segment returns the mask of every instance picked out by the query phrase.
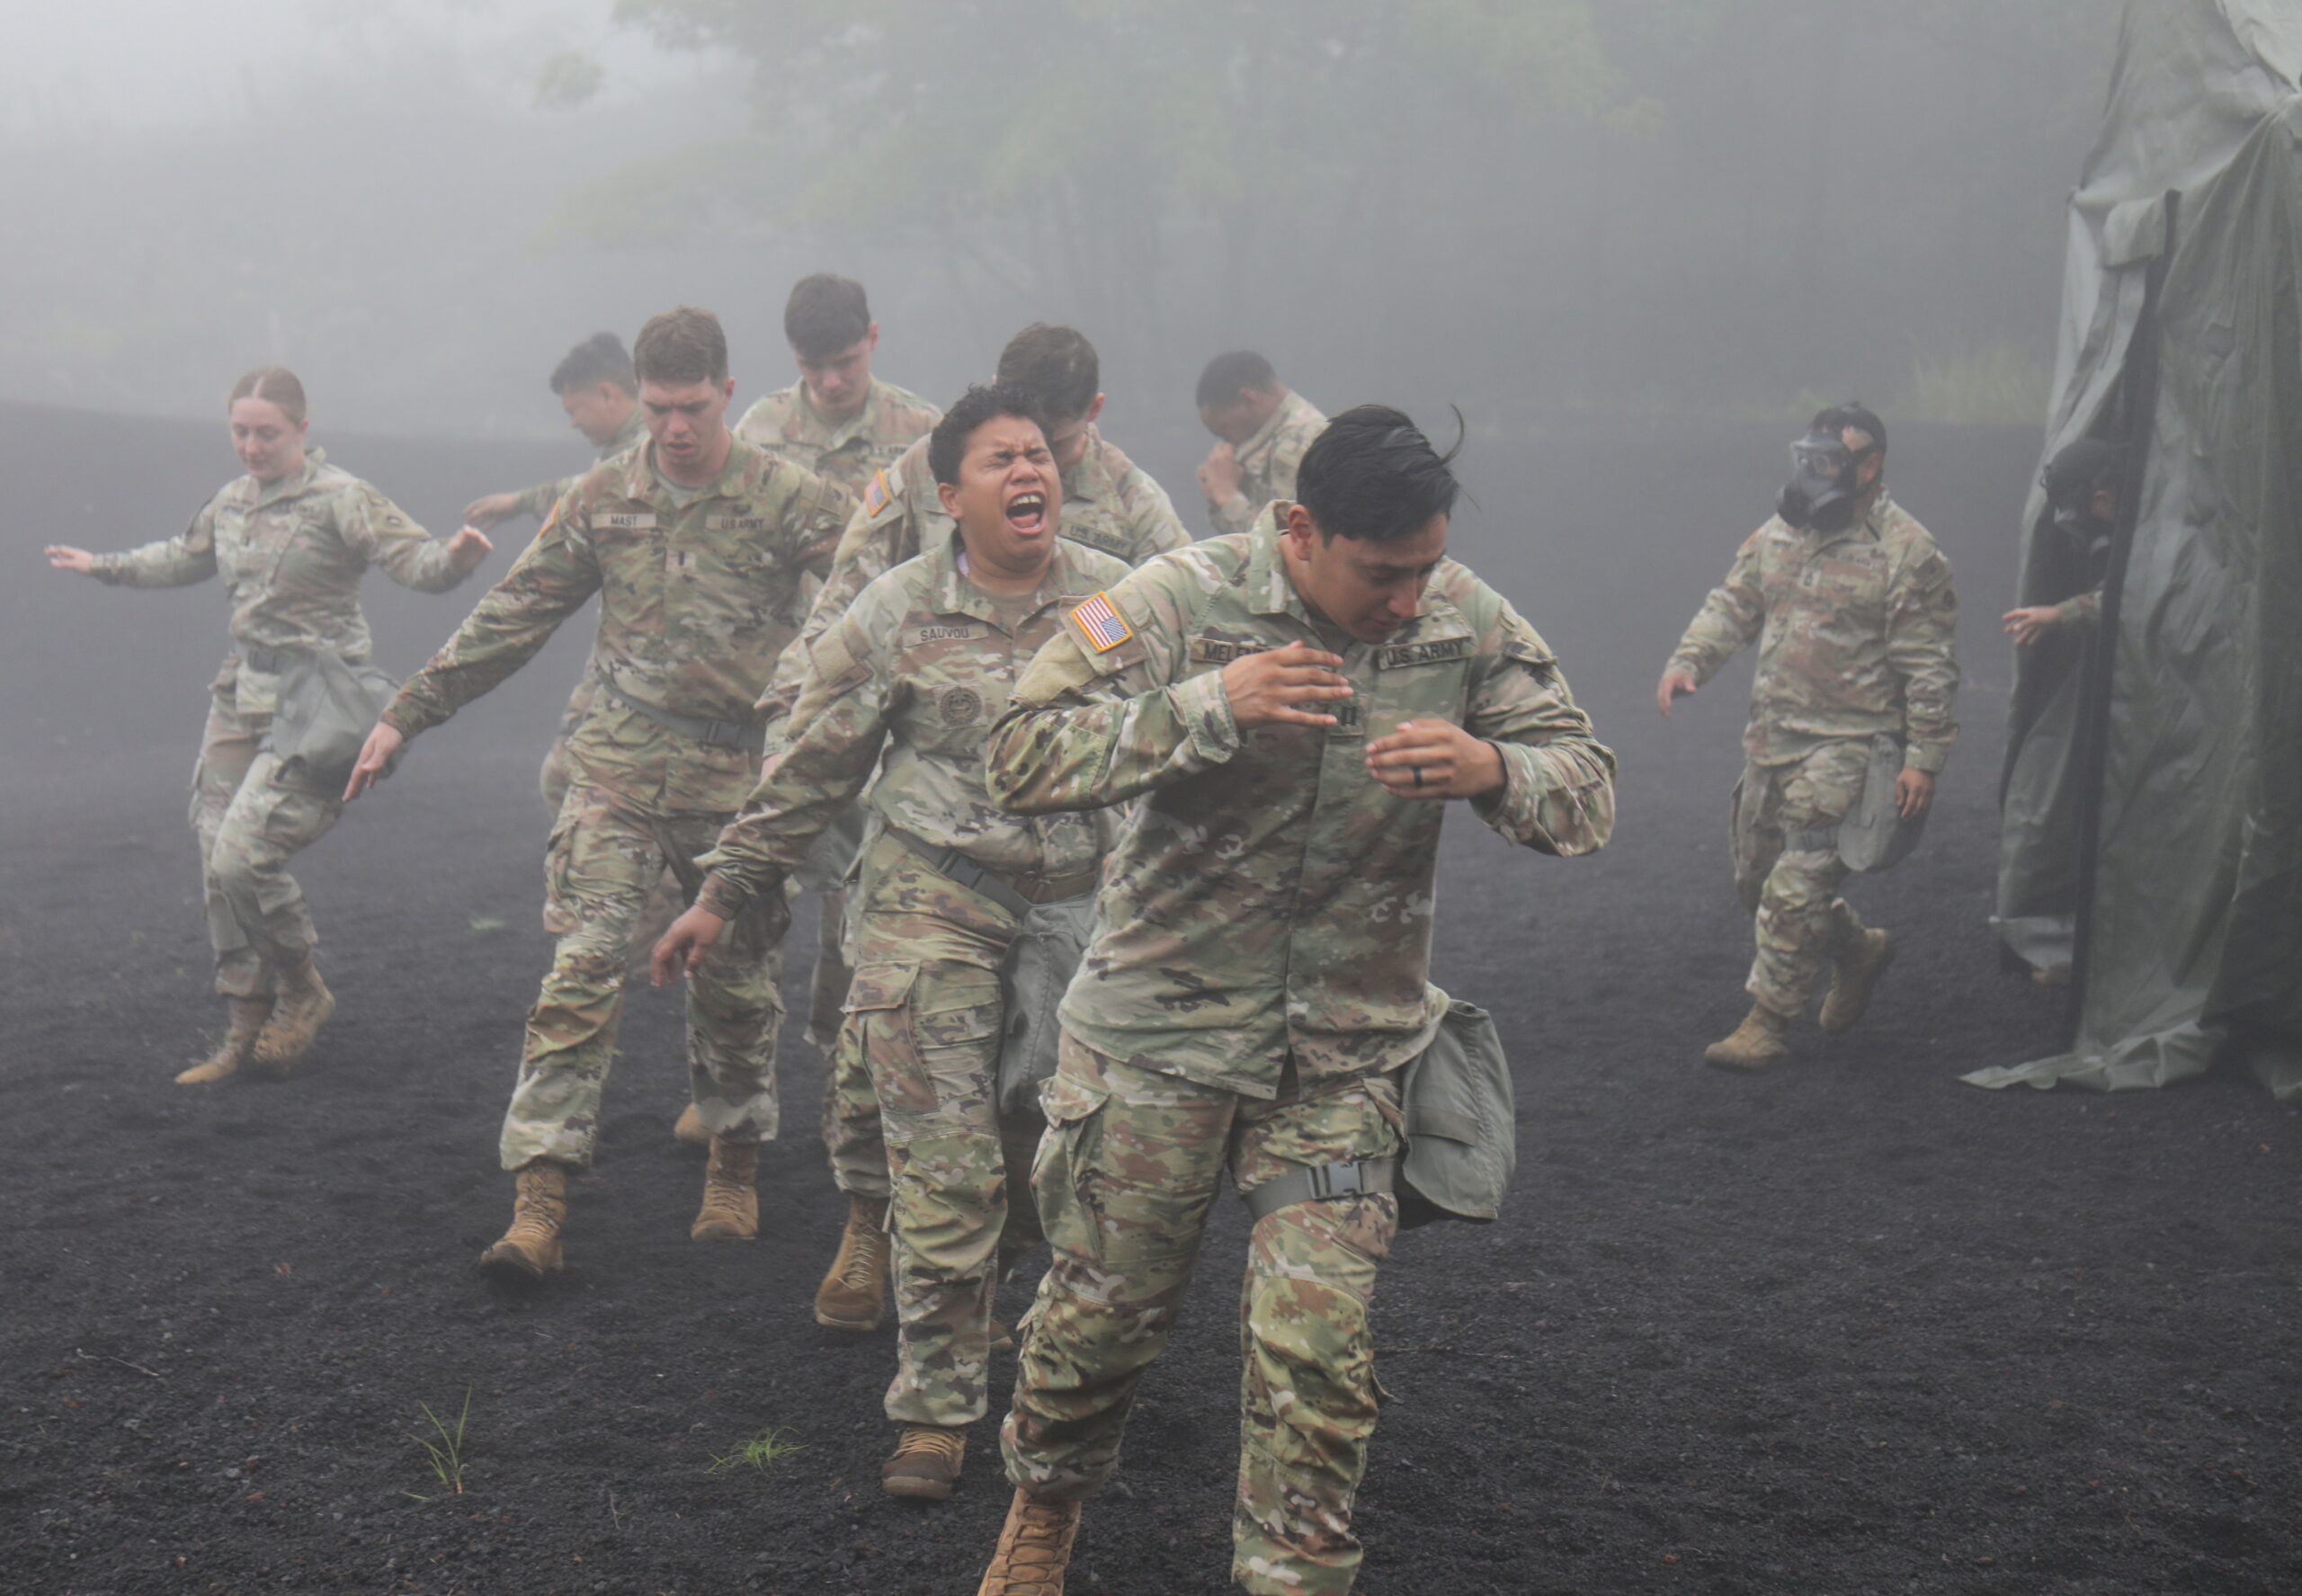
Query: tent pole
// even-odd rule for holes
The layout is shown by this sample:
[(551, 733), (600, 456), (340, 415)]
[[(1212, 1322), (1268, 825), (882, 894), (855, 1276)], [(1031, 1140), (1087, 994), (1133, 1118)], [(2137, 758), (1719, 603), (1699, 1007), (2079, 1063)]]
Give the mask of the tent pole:
[(2180, 192), (2170, 189), (2164, 196), (2163, 245), (2146, 270), (2144, 302), (2119, 386), (2120, 438), (2127, 443), (2119, 477), (2119, 513), (2104, 578), (2101, 608), (2081, 715), (2080, 838), (2073, 958), (2066, 1018), (2072, 1050), (2079, 1046), (2086, 1002), (2101, 843), (2113, 673), (2123, 585), (2139, 516), (2142, 484), (2154, 431), (2160, 365), (2160, 296), (2176, 240)]

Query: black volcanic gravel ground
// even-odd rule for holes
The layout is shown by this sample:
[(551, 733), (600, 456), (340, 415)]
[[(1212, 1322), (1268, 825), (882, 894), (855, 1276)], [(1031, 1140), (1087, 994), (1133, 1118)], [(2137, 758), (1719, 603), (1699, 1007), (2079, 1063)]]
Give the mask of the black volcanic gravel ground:
[[(1513, 852), (1462, 815), (1447, 840), (1436, 978), (1496, 1011), (1521, 1080), (1521, 1183), (1501, 1226), (1418, 1231), (1397, 1247), (1376, 1309), (1388, 1406), (1359, 1509), (1369, 1596), (1503, 1592), (2279, 1592), (2302, 1589), (2295, 1379), (2297, 1117), (2230, 1074), (2160, 1094), (1982, 1093), (1955, 1075), (2054, 1048), (2058, 998), (2000, 975), (1988, 932), (2007, 657), (1993, 620), (2012, 582), (2005, 527), (2035, 455), (2030, 437), (1897, 426), (1895, 481), (1952, 553), (1967, 601), (1967, 733), (1923, 851), (1854, 896), (1905, 948), (1866, 1026), (1757, 1081), (1704, 1070), (1699, 1049), (1738, 1016), (1749, 937), (1726, 878), (1722, 832), (1746, 673), (1721, 679), (1663, 727), (1647, 694), (1676, 631), (1769, 500), (1782, 452), (1774, 429), (1594, 433), (1474, 443), (1458, 548), (1543, 627), (1622, 760), (1621, 829), (1606, 855), (1566, 864)], [(986, 1424), (950, 1504), (897, 1504), (877, 1490), (892, 1337), (834, 1338), (807, 1312), (841, 1215), (814, 1138), (821, 1061), (786, 1036), (784, 1139), (763, 1162), (766, 1239), (748, 1249), (689, 1244), (700, 1161), (666, 1135), (683, 1098), (674, 998), (633, 1001), (596, 1170), (575, 1187), (568, 1274), (530, 1299), (500, 1297), (469, 1267), (509, 1213), (494, 1145), (526, 1005), (548, 953), (536, 924), (543, 818), (531, 775), (584, 639), (563, 638), (523, 676), (417, 748), (403, 773), (303, 860), (341, 1010), (316, 1057), (292, 1083), (186, 1092), (167, 1080), (215, 1023), (183, 804), (207, 676), (221, 646), (220, 593), (114, 593), (46, 576), (34, 551), (52, 538), (111, 548), (172, 532), (232, 467), (210, 429), (0, 410), (11, 502), (0, 682), (0, 1589), (28, 1592), (971, 1592), (1007, 1499)], [(1173, 1350), (1145, 1383), (1120, 1488), (1089, 1507), (1070, 1587), (1081, 1596), (1181, 1596), (1223, 1588), (1233, 1466), (1241, 1215), (1227, 1203)], [(352, 439), (337, 455), (440, 530), (468, 495), (572, 464), (570, 451)], [(369, 584), (386, 664), (410, 669), (469, 603), (401, 593)], [(441, 1497), (409, 1433), (469, 1393), (467, 1493)], [(805, 1444), (764, 1475), (709, 1463), (768, 1426)], [(1186, 494), (1196, 440), (1120, 439)]]

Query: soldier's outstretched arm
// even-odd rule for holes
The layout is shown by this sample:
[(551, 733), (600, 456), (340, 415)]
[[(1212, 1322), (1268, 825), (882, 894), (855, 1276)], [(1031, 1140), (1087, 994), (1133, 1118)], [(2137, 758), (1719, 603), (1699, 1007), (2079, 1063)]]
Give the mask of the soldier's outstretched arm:
[(1757, 638), (1764, 624), (1764, 604), (1760, 569), (1760, 545), (1765, 531), (1762, 528), (1743, 544), (1723, 584), (1711, 591), (1683, 634), (1665, 667), (1664, 679), (1682, 673), (1698, 685), (1709, 680), (1734, 654)]
[(54, 568), (92, 576), (106, 584), (141, 588), (160, 588), (192, 584), (216, 575), (218, 568), (215, 548), (213, 500), (198, 513), (182, 533), (125, 551), (95, 555), (70, 546), (50, 546), (43, 551)]
[(494, 547), (478, 528), (466, 525), (451, 538), (436, 540), (379, 491), (361, 482), (344, 514), (341, 532), (346, 544), (400, 585), (420, 592), (442, 593), (458, 586)]
[(404, 738), (411, 738), (451, 718), (456, 711), (504, 681), (541, 649), (560, 623), (577, 611), (600, 587), (601, 576), (584, 512), (572, 495), (562, 500), (543, 531), (482, 599), (447, 643), (399, 690), (380, 718)]

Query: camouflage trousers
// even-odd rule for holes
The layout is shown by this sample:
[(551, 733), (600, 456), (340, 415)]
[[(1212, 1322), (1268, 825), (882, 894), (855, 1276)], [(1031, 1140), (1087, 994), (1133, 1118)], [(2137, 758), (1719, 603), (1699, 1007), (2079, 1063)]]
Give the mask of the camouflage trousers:
[(263, 999), (272, 995), (279, 971), (300, 967), (318, 940), (301, 888), (286, 869), (288, 860), (330, 831), (343, 810), (339, 796), (303, 780), (300, 765), (258, 746), (270, 728), (271, 715), (240, 713), (233, 691), (219, 688), (212, 700), (194, 778), (189, 819), (201, 848), (205, 914), (214, 957), (216, 991), (228, 997)]
[[(583, 779), (579, 769), (553, 827), (546, 856), (549, 911), (567, 924), (527, 1021), (517, 1083), (502, 1130), (500, 1155), (507, 1171), (543, 1157), (576, 1167), (589, 1166), (595, 1144), (600, 1108), (623, 1001), (634, 929), (667, 869), (676, 877), (683, 900), (691, 898), (702, 878), (694, 859), (710, 848), (730, 816), (722, 813), (656, 814)], [(778, 949), (789, 910), (782, 896), (769, 893), (745, 909), (685, 985), (688, 1062), (694, 1100), (707, 1131), (735, 1142), (772, 1140), (779, 1128), (774, 1066), (780, 1014)]]
[[(1248, 1098), (1100, 1056), (1065, 1035), (1058, 1074), (1041, 1092), (1048, 1123), (1031, 1180), (1054, 1259), (1022, 1327), (1017, 1386), (1001, 1438), (1010, 1480), (1044, 1498), (1082, 1498), (1113, 1474), (1135, 1383), (1167, 1343), (1225, 1167), (1242, 1192), (1307, 1164), (1397, 1156), (1404, 1149), (1396, 1075), (1367, 1075), (1298, 1089), (1291, 1080), (1274, 1101)], [(1233, 1529), (1233, 1580), (1246, 1592), (1338, 1596), (1350, 1590), (1361, 1555), (1349, 1521), (1377, 1415), (1369, 1309), (1378, 1269), (1397, 1229), (1396, 1198), (1381, 1193), (1293, 1204), (1264, 1217), (1252, 1230), (1240, 1306), (1241, 1448)]]
[(1756, 955), (1745, 988), (1758, 1003), (1786, 1018), (1802, 1013), (1817, 982), (1836, 954), (1861, 933), (1862, 923), (1837, 891), (1848, 873), (1832, 843), (1818, 846), (1813, 833), (1833, 831), (1861, 796), (1870, 754), (1867, 739), (1825, 742), (1794, 762), (1779, 765), (1747, 764), (1735, 791), (1731, 843), (1736, 886), (1744, 906), (1754, 913)]
[(884, 1136), (898, 1333), (897, 1372), (884, 1402), (894, 1422), (959, 1427), (987, 1412), (988, 1329), (1003, 1256), (1024, 1250), (1039, 1237), (1028, 1190), (1028, 1164), (1040, 1123), (1004, 1124), (996, 1106), (995, 1076), (1005, 1018), (997, 970), (1020, 924), (1015, 916), (932, 869), (899, 844), (883, 838), (866, 856), (856, 939), (857, 970), (849, 992), (840, 1048), (864, 1062)]

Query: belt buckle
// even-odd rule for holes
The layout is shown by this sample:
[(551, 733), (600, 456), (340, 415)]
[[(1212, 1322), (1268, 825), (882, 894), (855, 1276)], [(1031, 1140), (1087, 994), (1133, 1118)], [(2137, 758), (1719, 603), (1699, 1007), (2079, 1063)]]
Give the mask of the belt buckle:
[(1309, 1172), (1309, 1181), (1314, 1198), (1321, 1199), (1361, 1194), (1365, 1190), (1364, 1168), (1359, 1161), (1313, 1166)]

